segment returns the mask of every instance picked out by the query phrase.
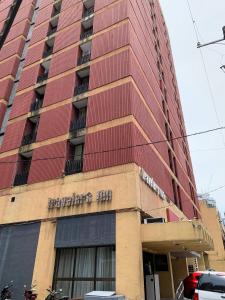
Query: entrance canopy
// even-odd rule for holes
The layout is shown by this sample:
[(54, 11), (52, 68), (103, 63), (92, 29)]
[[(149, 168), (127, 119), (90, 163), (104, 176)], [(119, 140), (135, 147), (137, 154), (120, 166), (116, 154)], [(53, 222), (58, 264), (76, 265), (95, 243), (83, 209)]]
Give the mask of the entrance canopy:
[(208, 232), (199, 221), (180, 221), (179, 222), (159, 223), (141, 224), (142, 243), (144, 248), (149, 248), (150, 250), (163, 253), (168, 252), (198, 251), (200, 252), (213, 250), (214, 247), (212, 238)]

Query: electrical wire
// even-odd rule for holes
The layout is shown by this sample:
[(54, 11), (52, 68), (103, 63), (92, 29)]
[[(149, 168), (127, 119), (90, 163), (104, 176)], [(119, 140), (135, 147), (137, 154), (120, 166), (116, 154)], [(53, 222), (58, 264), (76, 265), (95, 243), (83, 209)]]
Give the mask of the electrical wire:
[[(218, 125), (221, 126), (221, 124), (219, 116), (216, 105), (216, 103), (213, 90), (212, 88), (211, 81), (210, 81), (207, 69), (205, 60), (202, 49), (200, 47), (200, 54), (202, 62), (205, 75), (209, 91), (210, 95), (217, 121)], [(196, 22), (194, 18), (189, 0), (185, 0), (187, 1), (188, 8), (193, 25), (194, 30), (196, 37), (197, 43), (200, 43), (200, 35)], [(225, 146), (225, 139), (223, 134), (222, 132), (222, 137), (223, 143)]]
[(213, 193), (217, 191), (225, 188), (225, 185), (224, 185), (222, 186), (221, 186), (215, 189), (199, 195), (202, 196), (200, 197), (205, 196), (209, 194)]
[[(160, 144), (161, 143), (171, 142), (172, 141), (186, 138), (196, 136), (214, 132), (222, 130), (225, 130), (225, 126), (220, 126), (222, 127), (219, 127), (203, 131), (196, 132), (194, 133), (176, 137), (169, 139), (160, 140), (152, 142), (148, 142), (140, 144), (133, 145), (129, 146), (116, 148), (92, 152), (88, 152), (83, 154), (85, 156), (99, 154), (105, 153), (112, 152), (129, 149), (143, 146)], [(62, 159), (66, 157), (64, 156), (57, 156), (55, 157), (49, 157), (33, 159), (32, 161), (41, 161), (45, 160)], [(26, 162), (28, 160), (17, 160), (15, 161), (0, 161), (0, 164), (6, 164), (22, 162)]]

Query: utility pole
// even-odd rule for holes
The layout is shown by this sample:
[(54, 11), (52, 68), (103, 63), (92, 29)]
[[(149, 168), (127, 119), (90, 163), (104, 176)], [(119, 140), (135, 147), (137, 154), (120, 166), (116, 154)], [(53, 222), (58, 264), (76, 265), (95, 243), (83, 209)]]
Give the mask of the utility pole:
[(197, 44), (197, 48), (199, 48), (214, 44), (221, 42), (225, 40), (225, 27), (224, 25), (222, 29), (223, 33), (223, 38), (221, 39), (210, 42), (203, 44), (202, 45), (199, 41)]
[[(199, 41), (197, 44), (197, 48), (201, 48), (209, 45), (216, 44), (225, 40), (225, 26), (223, 26), (222, 29), (223, 34), (223, 38), (221, 39), (210, 42), (203, 44), (202, 45)], [(219, 68), (225, 73), (225, 65), (223, 65)]]

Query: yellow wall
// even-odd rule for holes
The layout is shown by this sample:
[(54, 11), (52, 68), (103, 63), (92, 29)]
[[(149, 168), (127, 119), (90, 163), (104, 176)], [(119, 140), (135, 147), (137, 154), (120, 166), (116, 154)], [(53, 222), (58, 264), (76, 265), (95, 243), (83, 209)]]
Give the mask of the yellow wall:
[(188, 269), (187, 260), (186, 258), (176, 258), (172, 259), (172, 267), (173, 271), (174, 285), (175, 291), (176, 291), (181, 281), (189, 275)]
[(143, 266), (142, 251), (140, 223), (140, 213), (133, 211), (135, 212), (127, 212), (117, 213), (116, 218), (116, 290), (118, 294), (124, 294), (128, 299), (139, 300), (144, 299), (144, 287)]
[(38, 295), (38, 299), (45, 299), (47, 293), (46, 289), (52, 286), (55, 258), (55, 251), (54, 246), (56, 227), (56, 222), (52, 221), (48, 222), (42, 222), (41, 225), (36, 256), (34, 269), (32, 282), (36, 287)]
[(214, 251), (210, 251), (206, 253), (208, 253), (208, 258), (209, 268), (212, 268), (218, 271), (225, 271), (225, 252), (222, 237), (221, 229), (221, 225), (219, 221), (218, 212), (216, 208), (208, 207), (206, 201), (200, 201), (200, 208), (202, 216), (202, 221), (212, 236), (213, 237), (214, 245)]

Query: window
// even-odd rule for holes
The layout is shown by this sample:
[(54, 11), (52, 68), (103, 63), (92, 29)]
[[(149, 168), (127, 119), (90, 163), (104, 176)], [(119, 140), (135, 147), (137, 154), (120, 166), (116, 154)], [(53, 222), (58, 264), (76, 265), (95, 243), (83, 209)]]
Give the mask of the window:
[(61, 249), (57, 250), (54, 280), (54, 289), (63, 289), (63, 294), (76, 299), (83, 298), (86, 293), (95, 290), (100, 290), (115, 291), (115, 246), (110, 246), (108, 247), (75, 248)]
[(204, 275), (200, 277), (198, 288), (200, 290), (215, 292), (221, 293), (225, 293), (225, 276), (216, 275), (212, 274), (204, 274)]

